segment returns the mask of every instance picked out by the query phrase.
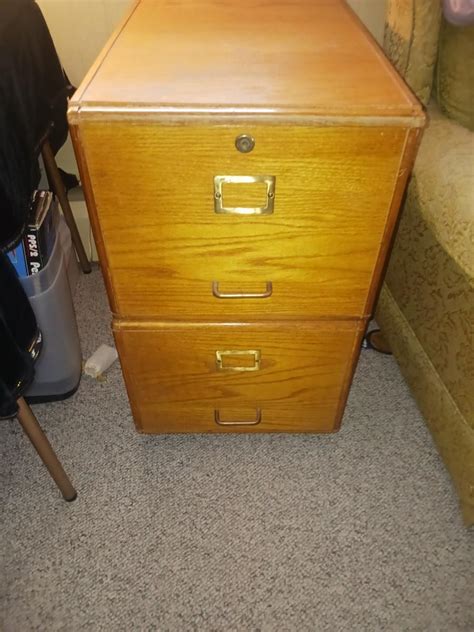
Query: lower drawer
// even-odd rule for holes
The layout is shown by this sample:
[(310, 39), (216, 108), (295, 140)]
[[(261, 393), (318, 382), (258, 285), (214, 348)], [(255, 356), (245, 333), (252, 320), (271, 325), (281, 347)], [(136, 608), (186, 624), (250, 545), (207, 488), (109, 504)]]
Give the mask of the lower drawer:
[(115, 321), (114, 331), (133, 414), (138, 430), (149, 433), (258, 431), (263, 432), (330, 432), (339, 428), (365, 321), (319, 322), (213, 324), (205, 323), (148, 323)]

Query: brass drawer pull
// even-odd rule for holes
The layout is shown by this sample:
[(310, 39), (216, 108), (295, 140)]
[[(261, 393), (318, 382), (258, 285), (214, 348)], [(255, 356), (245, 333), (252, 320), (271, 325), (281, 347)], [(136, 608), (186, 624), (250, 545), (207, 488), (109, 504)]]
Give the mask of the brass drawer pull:
[(231, 292), (227, 293), (219, 291), (219, 282), (213, 280), (212, 285), (212, 291), (213, 295), (217, 298), (224, 299), (228, 299), (249, 298), (254, 299), (267, 298), (271, 296), (273, 291), (273, 287), (272, 282), (266, 282), (266, 287), (265, 291), (261, 292), (253, 293), (249, 292), (233, 293)]
[(256, 419), (252, 421), (222, 421), (220, 418), (220, 411), (216, 409), (214, 412), (214, 417), (216, 424), (224, 426), (252, 426), (256, 425), (260, 423), (262, 419), (261, 409), (257, 407), (256, 412)]
[[(215, 213), (226, 214), (255, 215), (265, 215), (272, 214), (274, 209), (275, 186), (276, 176), (241, 176), (219, 175), (214, 177), (214, 205)], [(227, 183), (230, 184), (248, 184), (263, 183), (266, 187), (266, 205), (259, 207), (225, 207), (223, 197), (223, 185)]]
[[(216, 354), (216, 366), (218, 370), (232, 371), (236, 372), (255, 371), (260, 370), (261, 354), (260, 350), (218, 350), (214, 353)], [(230, 356), (249, 356), (253, 356), (254, 364), (250, 366), (224, 366), (224, 358)]]

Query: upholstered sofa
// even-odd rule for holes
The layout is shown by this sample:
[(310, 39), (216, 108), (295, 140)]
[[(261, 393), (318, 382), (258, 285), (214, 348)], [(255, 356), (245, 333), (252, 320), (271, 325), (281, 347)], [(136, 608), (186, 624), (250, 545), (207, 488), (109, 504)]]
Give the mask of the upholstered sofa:
[(427, 107), (429, 122), (423, 137), (406, 197), (388, 268), (376, 311), (376, 318), (427, 423), (457, 491), (466, 526), (474, 523), (474, 175), (474, 26), (456, 27), (447, 23), (442, 16), (440, 0), (389, 0), (384, 45), (386, 53), (410, 86)]

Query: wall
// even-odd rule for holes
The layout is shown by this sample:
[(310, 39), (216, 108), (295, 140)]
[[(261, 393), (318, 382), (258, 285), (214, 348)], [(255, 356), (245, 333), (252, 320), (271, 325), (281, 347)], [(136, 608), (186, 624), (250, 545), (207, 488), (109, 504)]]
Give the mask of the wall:
[[(134, 0), (37, 0), (48, 24), (61, 60), (72, 83), (78, 85), (124, 13)], [(348, 2), (377, 40), (382, 42), (384, 19), (387, 0), (348, 0)], [(71, 196), (71, 204), (84, 242), (92, 257), (96, 260), (96, 252), (92, 241), (86, 209), (81, 195), (74, 191)], [(69, 141), (58, 155), (58, 161), (61, 167), (68, 171), (77, 172), (72, 148)]]
[(387, 5), (387, 0), (347, 0), (348, 3), (353, 9), (379, 43), (382, 43), (383, 38), (384, 24)]

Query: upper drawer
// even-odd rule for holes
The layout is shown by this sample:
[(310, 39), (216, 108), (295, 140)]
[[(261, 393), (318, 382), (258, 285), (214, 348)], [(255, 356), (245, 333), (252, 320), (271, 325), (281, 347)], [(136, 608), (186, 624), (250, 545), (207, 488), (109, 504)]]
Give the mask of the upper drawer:
[[(190, 125), (169, 126), (96, 121), (81, 125), (80, 137), (96, 205), (97, 225), (103, 237), (102, 260), (110, 272), (113, 310), (121, 316), (215, 318), (295, 318), (338, 315), (359, 317), (363, 314), (385, 228), (405, 142), (406, 130), (395, 128), (346, 127), (292, 127), (249, 124), (241, 127)], [(245, 132), (256, 140), (254, 150), (242, 154), (235, 146), (236, 137)], [(251, 176), (264, 182), (225, 183), (220, 190), (218, 176)], [(229, 299), (215, 296), (224, 293), (250, 296)]]

